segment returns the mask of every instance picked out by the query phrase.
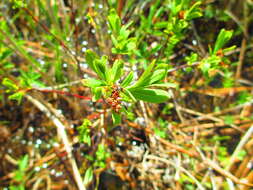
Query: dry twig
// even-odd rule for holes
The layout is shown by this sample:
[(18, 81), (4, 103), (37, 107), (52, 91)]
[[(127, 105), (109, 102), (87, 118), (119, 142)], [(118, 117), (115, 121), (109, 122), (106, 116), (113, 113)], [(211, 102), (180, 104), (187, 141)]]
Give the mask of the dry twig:
[(81, 175), (80, 174), (75, 160), (72, 154), (72, 148), (67, 136), (65, 129), (65, 127), (59, 119), (48, 110), (46, 106), (45, 106), (39, 101), (31, 96), (27, 94), (24, 96), (32, 103), (41, 111), (46, 114), (49, 119), (51, 119), (57, 128), (58, 133), (61, 138), (64, 145), (65, 149), (67, 153), (67, 156), (70, 162), (73, 172), (74, 178), (76, 182), (79, 189), (80, 190), (86, 190), (86, 189), (82, 181)]

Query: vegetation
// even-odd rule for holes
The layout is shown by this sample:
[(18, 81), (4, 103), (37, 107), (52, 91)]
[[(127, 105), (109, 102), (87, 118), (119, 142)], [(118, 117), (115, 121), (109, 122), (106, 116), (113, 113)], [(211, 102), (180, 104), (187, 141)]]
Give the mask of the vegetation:
[(53, 0), (1, 0), (0, 5), (0, 137), (0, 187), (6, 190), (45, 189), (123, 189), (201, 189), (251, 189), (253, 185), (252, 160), (252, 135), (253, 131), (251, 66), (252, 50), (252, 1), (204, 0), (148, 0), (144, 1), (124, 0), (93, 1)]

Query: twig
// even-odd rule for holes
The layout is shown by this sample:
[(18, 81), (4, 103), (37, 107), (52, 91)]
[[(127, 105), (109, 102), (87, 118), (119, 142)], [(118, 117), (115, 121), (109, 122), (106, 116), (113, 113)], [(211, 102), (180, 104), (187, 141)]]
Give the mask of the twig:
[(207, 114), (202, 113), (197, 111), (182, 107), (179, 105), (178, 104), (178, 109), (190, 114), (204, 117), (207, 119), (214, 120), (212, 121), (221, 122), (219, 123), (223, 122), (223, 120), (219, 118), (212, 116), (211, 116)]
[[(201, 116), (205, 115), (205, 114), (189, 109), (181, 107), (182, 106), (178, 106), (178, 109), (190, 114)], [(225, 124), (224, 120), (213, 116), (208, 115), (204, 116), (208, 119), (221, 123), (224, 123)], [(230, 124), (230, 126), (238, 131), (240, 131), (242, 133), (245, 131), (239, 128), (239, 127), (234, 124)]]
[(16, 166), (17, 164), (18, 166), (18, 161), (13, 158), (8, 154), (6, 154), (5, 157), (6, 160), (10, 163)]
[(241, 44), (241, 49), (239, 57), (239, 61), (236, 72), (236, 77), (234, 78), (239, 79), (241, 76), (241, 71), (242, 67), (245, 54), (246, 50), (246, 43), (247, 41), (245, 37), (244, 37)]
[(64, 145), (64, 147), (67, 153), (67, 156), (70, 162), (73, 172), (74, 178), (76, 182), (79, 189), (80, 190), (86, 190), (86, 189), (82, 181), (81, 175), (80, 174), (75, 160), (72, 154), (72, 149), (66, 133), (65, 128), (65, 127), (59, 119), (48, 110), (46, 106), (45, 106), (40, 102), (38, 100), (27, 94), (24, 96), (32, 103), (41, 111), (46, 114), (47, 117), (52, 120), (55, 125), (57, 128), (58, 133), (61, 138)]
[(169, 88), (169, 92), (173, 99), (174, 105), (175, 105), (175, 109), (176, 111), (178, 116), (182, 123), (185, 123), (185, 119), (182, 114), (180, 108), (179, 110), (179, 106), (176, 99), (174, 94), (172, 90), (170, 89)]
[(191, 67), (199, 65), (201, 62), (194, 62), (194, 63), (190, 65), (186, 64), (182, 65), (172, 69), (169, 69), (168, 72), (169, 73), (177, 71), (177, 70), (189, 67)]
[(219, 166), (218, 164), (208, 158), (207, 159), (198, 147), (196, 147), (196, 148), (199, 153), (199, 154), (206, 165), (207, 165), (225, 177), (229, 180), (234, 182), (235, 183), (249, 186), (253, 187), (253, 184), (250, 184), (242, 181), (235, 176), (233, 175), (228, 171)]
[(225, 10), (224, 13), (228, 15), (242, 30), (245, 34), (245, 28), (243, 26), (242, 22), (229, 10)]
[(143, 101), (140, 101), (141, 108), (144, 116), (146, 127), (149, 123), (148, 116), (147, 115), (147, 111), (145, 107), (145, 105)]
[(194, 34), (198, 43), (198, 45), (202, 55), (205, 56), (206, 54), (205, 48), (204, 47), (202, 43), (201, 44), (201, 39), (199, 35), (198, 34), (197, 30), (193, 21), (191, 21), (191, 23), (193, 31)]
[(121, 17), (123, 8), (124, 8), (125, 0), (119, 0), (118, 2), (117, 11), (118, 14), (120, 18)]
[(194, 152), (186, 150), (183, 148), (175, 144), (173, 144), (167, 141), (162, 138), (159, 138), (161, 137), (155, 135), (156, 139), (157, 139), (163, 144), (169, 147), (170, 148), (182, 153), (189, 155), (191, 157), (195, 157), (197, 156), (196, 152)]
[(238, 154), (242, 149), (247, 142), (251, 137), (253, 134), (253, 124), (248, 130), (240, 141), (232, 155), (229, 162), (227, 163), (229, 163), (227, 167), (226, 168), (227, 171), (229, 171), (232, 165), (236, 159), (236, 158)]
[(208, 172), (208, 173), (210, 177), (211, 183), (214, 190), (217, 190), (218, 189), (217, 186), (214, 176), (213, 172), (211, 171)]
[(48, 175), (44, 175), (44, 176), (39, 177), (34, 184), (32, 190), (36, 190), (39, 189), (39, 185), (43, 182), (43, 178), (47, 183), (47, 187), (46, 190), (50, 190), (51, 188), (51, 180), (49, 176)]
[(151, 159), (160, 161), (165, 163), (169, 165), (171, 165), (177, 169), (181, 170), (183, 172), (191, 178), (196, 184), (200, 190), (205, 190), (205, 189), (197, 179), (189, 172), (184, 168), (164, 158), (159, 157), (151, 155), (146, 156), (147, 159)]

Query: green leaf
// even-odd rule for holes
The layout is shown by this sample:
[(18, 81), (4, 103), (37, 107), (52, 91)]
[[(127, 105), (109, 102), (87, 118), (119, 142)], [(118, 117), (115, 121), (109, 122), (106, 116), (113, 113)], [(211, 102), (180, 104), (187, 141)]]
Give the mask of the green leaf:
[(85, 58), (87, 63), (92, 70), (96, 72), (95, 70), (94, 61), (95, 60), (100, 58), (97, 56), (97, 54), (90, 50), (87, 50), (85, 53)]
[(113, 111), (112, 114), (113, 124), (116, 125), (120, 124), (121, 122), (121, 118), (120, 114), (117, 113)]
[(63, 65), (61, 61), (57, 61), (55, 64), (55, 75), (56, 81), (64, 81), (63, 66), (62, 68)]
[(12, 53), (13, 51), (10, 49), (8, 49), (6, 50), (2, 52), (1, 51), (0, 62), (4, 61), (4, 59), (8, 58)]
[(115, 35), (111, 35), (112, 42), (115, 47), (118, 47), (119, 46), (118, 43), (117, 39), (113, 36)]
[(163, 63), (159, 63), (159, 65), (158, 63), (154, 70), (162, 69), (167, 70), (168, 68), (168, 64)]
[(27, 7), (27, 5), (24, 0), (11, 0), (13, 4), (13, 7), (11, 7), (15, 9), (18, 8), (22, 8)]
[(24, 71), (20, 70), (21, 76), (20, 74), (19, 80), (20, 78), (20, 85), (23, 87), (45, 87), (45, 86), (39, 78), (41, 77), (41, 74), (36, 72), (36, 70), (35, 72), (31, 66), (28, 71)]
[(222, 29), (219, 34), (215, 43), (215, 48), (214, 46), (213, 54), (216, 54), (218, 50), (222, 48), (231, 38), (233, 34), (233, 31), (229, 30)]
[[(131, 100), (135, 102), (136, 102), (136, 100), (132, 93), (128, 90), (129, 89), (124, 88), (124, 91), (123, 96), (124, 94), (127, 98), (126, 101), (132, 101)], [(129, 97), (129, 100), (128, 99)]]
[(13, 90), (12, 91), (18, 90), (18, 86), (11, 80), (7, 78), (4, 78), (2, 82), (3, 85), (9, 88), (9, 90)]
[(127, 30), (128, 25), (127, 27), (127, 25), (123, 25), (120, 30), (119, 36), (121, 37), (119, 38), (126, 39), (127, 39), (130, 33), (130, 30)]
[(147, 87), (157, 87), (172, 88), (176, 88), (179, 86), (177, 84), (173, 83), (155, 83), (157, 84), (152, 84)]
[(7, 61), (2, 63), (4, 69), (11, 69), (15, 67), (16, 66), (12, 63)]
[(201, 9), (199, 7), (201, 3), (199, 0), (198, 2), (197, 2), (186, 12), (185, 17), (186, 20), (193, 20), (191, 19), (197, 18), (202, 16)]
[(161, 103), (167, 101), (170, 97), (167, 91), (159, 89), (155, 89), (141, 88), (137, 88), (129, 91), (132, 93), (132, 94), (136, 99), (145, 101), (153, 103)]
[(121, 76), (122, 75), (123, 63), (121, 60), (116, 60), (113, 65), (112, 68), (112, 73), (111, 71), (112, 77), (112, 81), (113, 83), (117, 81)]
[(107, 81), (107, 82), (111, 80), (111, 77), (109, 73), (109, 69), (106, 64), (107, 64), (108, 57), (107, 56), (103, 56), (101, 57), (103, 58), (99, 59), (92, 60), (92, 65), (93, 69), (101, 79)]
[(163, 69), (157, 69), (159, 70), (155, 70), (152, 75), (150, 79), (150, 80), (149, 84), (153, 84), (157, 82), (163, 80), (167, 73), (167, 71)]
[(14, 172), (16, 173), (15, 174), (14, 179), (19, 182), (23, 180), (24, 174), (24, 172), (18, 170)]
[(230, 125), (234, 124), (235, 118), (234, 117), (230, 115), (226, 115), (224, 118), (224, 123)]
[(21, 189), (20, 186), (12, 186), (8, 187), (11, 189), (9, 190), (25, 190), (23, 189), (25, 188)]
[(140, 77), (138, 81), (133, 85), (128, 88), (128, 90), (140, 87), (143, 87), (151, 83), (148, 82), (150, 82), (150, 78), (152, 75), (152, 71), (155, 65), (156, 61), (157, 60), (153, 60), (151, 63), (143, 73)]
[(8, 99), (13, 100), (19, 101), (18, 102), (18, 104), (20, 104), (24, 94), (25, 94), (24, 91), (21, 91), (17, 92), (9, 96)]
[(96, 87), (91, 89), (93, 94), (93, 98), (92, 96), (93, 101), (96, 101), (100, 99), (102, 95), (102, 87)]
[(101, 61), (102, 64), (104, 68), (105, 82), (106, 80), (108, 84), (109, 83), (112, 81), (112, 77), (111, 70), (107, 65), (108, 61), (108, 57), (106, 56), (102, 56)]
[(130, 52), (135, 50), (136, 48), (136, 38), (131, 38), (127, 41), (126, 50), (127, 48), (126, 52), (127, 50), (126, 54)]
[(9, 190), (25, 190), (25, 186), (22, 184), (21, 184), (17, 186), (12, 186), (8, 187), (11, 189)]
[(199, 65), (201, 66), (199, 66), (202, 72), (207, 76), (208, 76), (208, 71), (210, 70), (211, 66), (210, 62), (209, 62), (205, 60)]
[(198, 60), (198, 54), (194, 53), (189, 54), (191, 55), (185, 57), (185, 61), (186, 60), (188, 65), (191, 65)]
[(82, 143), (87, 143), (90, 147), (91, 143), (90, 132), (90, 127), (92, 124), (90, 120), (86, 119), (84, 119), (82, 125), (77, 128), (79, 135), (79, 141)]
[(224, 53), (226, 53), (235, 49), (236, 47), (234, 44), (233, 46), (226, 48), (221, 51)]
[(94, 63), (95, 71), (101, 79), (106, 80), (106, 75), (105, 74), (106, 68), (104, 63), (100, 60), (95, 60)]
[(28, 162), (29, 158), (28, 155), (25, 155), (19, 162), (19, 170), (24, 171), (28, 166)]
[(132, 70), (123, 81), (121, 84), (121, 87), (124, 88), (130, 85), (130, 84), (133, 80), (134, 75)]
[(18, 169), (19, 170), (15, 171), (15, 174), (14, 179), (20, 182), (23, 180), (25, 174), (25, 170), (26, 170), (28, 166), (28, 162), (29, 158), (28, 155), (25, 155), (25, 156), (21, 158), (18, 162)]
[(166, 138), (167, 134), (167, 131), (163, 130), (159, 128), (156, 127), (153, 129), (156, 135), (162, 138)]
[(240, 150), (238, 153), (237, 158), (242, 161), (245, 157), (247, 154), (248, 153), (244, 150)]
[(86, 170), (84, 178), (83, 182), (85, 186), (86, 185), (87, 185), (92, 181), (93, 177), (93, 172), (92, 167), (90, 167)]
[(93, 88), (102, 86), (106, 86), (105, 85), (104, 81), (92, 78), (90, 78), (82, 80), (83, 85), (88, 87)]
[(110, 27), (114, 34), (115, 33), (117, 35), (119, 35), (121, 26), (121, 22), (119, 16), (118, 16), (116, 11), (115, 9), (111, 9), (108, 17), (109, 25)]

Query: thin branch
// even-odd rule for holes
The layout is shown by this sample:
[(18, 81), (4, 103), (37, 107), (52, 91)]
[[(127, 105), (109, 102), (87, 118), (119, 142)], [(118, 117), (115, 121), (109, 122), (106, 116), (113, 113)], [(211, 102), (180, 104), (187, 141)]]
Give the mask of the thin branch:
[(232, 155), (229, 162), (227, 163), (229, 163), (227, 167), (226, 168), (227, 171), (229, 171), (232, 165), (236, 159), (238, 155), (239, 152), (241, 151), (245, 144), (246, 144), (253, 134), (253, 125), (252, 125), (245, 134), (240, 141)]
[(51, 119), (57, 128), (57, 131), (62, 140), (65, 149), (67, 153), (67, 156), (70, 162), (73, 172), (74, 178), (77, 184), (79, 190), (86, 190), (86, 189), (82, 181), (81, 175), (80, 174), (75, 160), (72, 154), (72, 148), (67, 136), (65, 129), (65, 127), (59, 119), (49, 111), (47, 107), (45, 106), (39, 101), (31, 96), (26, 94), (25, 97), (41, 111), (50, 119)]
[(232, 181), (237, 184), (240, 184), (248, 186), (253, 187), (253, 184), (252, 184), (245, 182), (244, 182), (236, 177), (237, 176), (232, 175), (228, 170), (224, 169), (220, 166), (214, 161), (210, 159), (205, 157), (204, 155), (198, 147), (196, 147), (197, 150), (202, 159), (205, 164), (213, 169), (217, 172), (221, 174), (222, 175), (227, 178), (227, 180), (231, 181), (232, 183)]
[(205, 49), (201, 41), (201, 37), (199, 36), (196, 28), (195, 25), (194, 21), (191, 21), (191, 23), (193, 31), (194, 34), (198, 43), (198, 45), (202, 55), (205, 56), (207, 54)]
[(165, 163), (169, 165), (171, 165), (177, 169), (180, 170), (190, 177), (196, 184), (200, 190), (205, 190), (205, 189), (201, 184), (189, 171), (182, 167), (177, 165), (174, 163), (164, 158), (159, 157), (151, 155), (146, 156), (147, 159), (151, 159), (160, 161)]
[(238, 79), (240, 79), (241, 75), (241, 72), (242, 68), (245, 55), (246, 49), (246, 45), (247, 41), (245, 37), (244, 37), (241, 44), (241, 49), (239, 57), (239, 62), (237, 67), (236, 74), (235, 78)]

